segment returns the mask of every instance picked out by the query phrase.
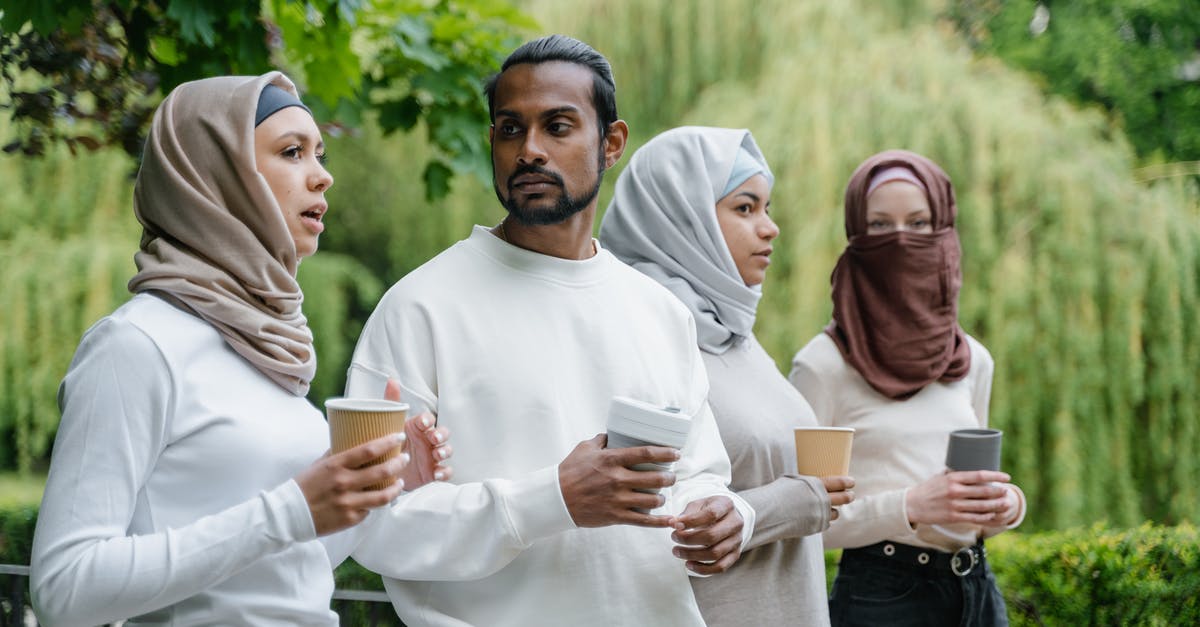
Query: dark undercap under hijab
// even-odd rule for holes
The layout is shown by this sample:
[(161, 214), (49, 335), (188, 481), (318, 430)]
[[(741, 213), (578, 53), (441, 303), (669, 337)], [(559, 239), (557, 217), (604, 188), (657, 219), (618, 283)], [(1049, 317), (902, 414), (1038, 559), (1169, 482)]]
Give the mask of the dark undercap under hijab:
[(294, 395), (306, 395), (317, 365), (312, 336), (300, 307), (304, 297), (295, 278), (299, 260), (280, 208), (265, 179), (257, 171), (254, 154), (254, 121), (261, 92), (268, 83), (295, 95), (295, 87), (283, 74), (273, 72), (257, 77), (219, 77), (181, 84), (166, 97), (154, 115), (134, 193), (134, 211), (143, 228), (140, 251), (134, 255), (138, 271), (128, 284), (131, 293), (152, 292), (209, 322), (232, 348), (273, 381)]
[[(966, 337), (957, 320), (958, 296), (962, 281), (960, 264), (961, 250), (954, 224), (957, 210), (953, 188), (947, 175), (933, 161), (909, 151), (891, 150), (874, 155), (862, 163), (851, 176), (845, 195), (845, 223), (849, 242), (832, 273), (833, 319), (824, 331), (834, 340), (843, 356), (877, 392), (896, 400), (907, 399), (934, 381), (952, 382), (966, 377), (970, 366), (970, 352)], [(932, 215), (933, 233), (896, 232), (877, 235), (867, 235), (867, 191), (875, 174), (896, 166), (908, 168), (924, 184)]]

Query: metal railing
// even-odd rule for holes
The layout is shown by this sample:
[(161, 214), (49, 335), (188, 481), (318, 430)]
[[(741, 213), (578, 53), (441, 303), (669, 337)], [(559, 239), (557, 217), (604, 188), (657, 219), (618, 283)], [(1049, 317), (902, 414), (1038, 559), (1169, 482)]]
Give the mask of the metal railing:
[[(403, 623), (396, 615), (386, 593), (377, 591), (339, 589), (334, 592), (331, 607), (341, 618), (341, 624), (349, 626), (390, 627), (404, 627)], [(37, 627), (39, 624), (30, 607), (28, 589), (29, 565), (0, 564), (0, 627)]]

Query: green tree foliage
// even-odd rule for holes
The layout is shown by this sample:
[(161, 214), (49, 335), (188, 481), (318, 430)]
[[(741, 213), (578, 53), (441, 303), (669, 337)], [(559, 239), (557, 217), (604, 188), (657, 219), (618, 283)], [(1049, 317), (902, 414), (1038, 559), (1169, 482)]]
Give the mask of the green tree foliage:
[(947, 14), (954, 20), (973, 47), (1038, 75), (1045, 89), (1081, 103), (1097, 103), (1120, 122), (1142, 159), (1200, 161), (1200, 6), (1189, 0), (1072, 0), (1068, 2), (1005, 2), (1001, 0), (962, 0), (948, 3)]
[[(1196, 458), (1197, 388), (1195, 364), (1200, 363), (1200, 303), (1197, 299), (1200, 231), (1197, 189), (1186, 177), (1168, 177), (1150, 185), (1137, 182), (1131, 150), (1102, 116), (1045, 96), (1031, 81), (989, 58), (974, 55), (957, 33), (941, 27), (930, 7), (857, 2), (670, 3), (609, 1), (559, 11), (551, 2), (535, 5), (530, 12), (550, 26), (587, 40), (609, 56), (616, 72), (619, 97), (637, 143), (670, 126), (687, 123), (751, 128), (778, 176), (771, 210), (782, 229), (759, 311), (757, 334), (786, 372), (794, 355), (830, 318), (829, 275), (845, 243), (841, 203), (845, 180), (863, 157), (885, 148), (906, 147), (928, 155), (946, 167), (958, 190), (965, 279), (960, 308), (962, 325), (989, 347), (997, 363), (991, 421), (1006, 432), (1004, 463), (1031, 499), (1027, 526), (1047, 528), (1105, 519), (1124, 526), (1148, 517), (1164, 522), (1200, 516)], [(757, 65), (725, 70), (726, 79), (702, 80), (687, 67), (708, 66), (747, 47), (769, 52)], [(640, 85), (675, 85), (674, 90), (691, 94), (677, 114), (651, 115), (658, 100), (643, 98)], [(717, 17), (718, 31), (681, 45), (673, 39), (674, 27)], [(636, 12), (640, 19), (617, 23), (608, 18)]]
[(424, 119), (431, 150), (424, 165), (424, 184), (430, 199), (445, 195), (454, 172), (486, 173), (486, 135), (477, 123), (487, 111), (479, 90), (480, 78), (491, 72), (531, 22), (507, 3), (493, 0), (306, 0), (263, 0), (260, 4), (226, 0), (43, 0), (6, 7), (0, 13), (0, 73), (7, 90), (0, 106), (11, 110), (17, 136), (4, 150), (40, 156), (51, 143), (65, 143), (71, 150), (116, 145), (137, 158), (152, 111), (162, 95), (183, 81), (223, 74), (255, 74), (280, 67), (298, 81), (326, 129), (356, 128), (366, 111), (377, 111), (385, 131), (408, 130)]
[[(1006, 432), (1004, 464), (1030, 497), (1028, 527), (1053, 528), (1107, 520), (1116, 525), (1196, 519), (1200, 513), (1197, 447), (1200, 397), (1194, 367), (1200, 360), (1200, 197), (1192, 180), (1168, 169), (1136, 170), (1133, 150), (1098, 110), (1080, 110), (1063, 99), (1047, 96), (1026, 76), (972, 50), (955, 30), (934, 21), (934, 10), (918, 0), (900, 3), (763, 0), (672, 2), (665, 0), (596, 0), (567, 3), (542, 0), (524, 6), (551, 31), (579, 36), (610, 57), (616, 74), (619, 105), (634, 134), (629, 152), (657, 132), (685, 123), (751, 128), (778, 175), (771, 211), (782, 227), (759, 314), (758, 335), (785, 371), (794, 352), (821, 330), (830, 314), (829, 274), (845, 243), (840, 202), (846, 178), (863, 157), (887, 147), (907, 147), (927, 154), (945, 167), (958, 187), (965, 276), (960, 321), (989, 347), (997, 362), (991, 421)], [(121, 162), (72, 160), (63, 152), (48, 164), (0, 159), (0, 183), (13, 192), (0, 196), (0, 254), (10, 271), (0, 276), (0, 294), (13, 294), (19, 278), (27, 305), (0, 304), (5, 333), (0, 361), (0, 443), (14, 440), (13, 415), (50, 434), (57, 419), (52, 394), (83, 329), (122, 298), (136, 239)], [(423, 132), (383, 136), (384, 123), (365, 115), (362, 137), (328, 139), (335, 183), (321, 252), (301, 266), (307, 312), (317, 335), (320, 373), (313, 400), (340, 388), (347, 355), (378, 291), (468, 233), (471, 223), (494, 224), (503, 214), (490, 187), (464, 176), (436, 203), (422, 198), (422, 164), (436, 148)], [(110, 279), (88, 278), (99, 272), (83, 253), (38, 253), (39, 249), (78, 236), (81, 250), (111, 258)], [(57, 315), (72, 319), (50, 328), (38, 318)], [(43, 440), (29, 459), (45, 460)], [(41, 272), (65, 285), (28, 277)], [(623, 164), (608, 175), (607, 190)]]

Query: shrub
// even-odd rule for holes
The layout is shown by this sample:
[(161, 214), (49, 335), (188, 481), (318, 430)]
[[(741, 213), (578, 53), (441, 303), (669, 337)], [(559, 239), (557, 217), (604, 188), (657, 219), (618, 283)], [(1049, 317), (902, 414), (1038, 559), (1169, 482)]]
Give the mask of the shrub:
[(1200, 624), (1200, 533), (1189, 524), (1172, 527), (1157, 526), (1147, 523), (1134, 529), (1120, 530), (1098, 525), (1088, 528), (1046, 532), (1029, 535), (1014, 533), (1001, 535), (989, 542), (989, 557), (1009, 607), (1009, 615), (1014, 627), (1025, 625), (1092, 625), (1155, 626)]

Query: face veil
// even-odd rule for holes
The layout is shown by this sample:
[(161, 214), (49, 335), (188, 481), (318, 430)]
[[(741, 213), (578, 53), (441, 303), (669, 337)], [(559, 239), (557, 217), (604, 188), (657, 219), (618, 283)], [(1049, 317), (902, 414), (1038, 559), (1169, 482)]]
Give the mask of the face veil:
[[(933, 381), (951, 382), (964, 378), (970, 369), (970, 353), (965, 334), (957, 321), (958, 294), (961, 287), (961, 250), (954, 224), (957, 210), (953, 188), (948, 176), (932, 160), (908, 151), (890, 150), (869, 157), (853, 172), (845, 193), (845, 223), (849, 241), (832, 274), (833, 319), (824, 331), (834, 340), (846, 361), (855, 368), (876, 391), (897, 401), (911, 397)], [(867, 235), (867, 191), (875, 174), (896, 167), (908, 168), (923, 183), (934, 221), (932, 233), (895, 232), (876, 235)]]

